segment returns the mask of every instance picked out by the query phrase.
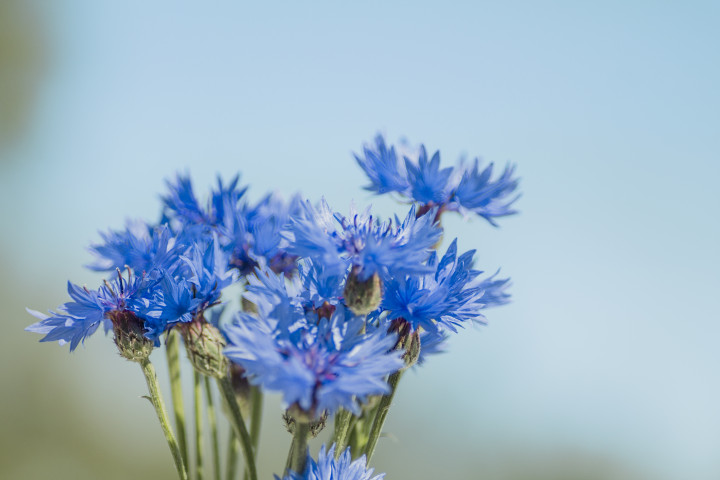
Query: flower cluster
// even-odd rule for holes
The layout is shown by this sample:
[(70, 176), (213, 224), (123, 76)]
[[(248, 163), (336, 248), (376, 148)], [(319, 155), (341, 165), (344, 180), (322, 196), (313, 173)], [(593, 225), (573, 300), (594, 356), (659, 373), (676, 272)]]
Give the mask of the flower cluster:
[[(491, 164), (480, 172), (478, 164), (441, 169), (439, 152), (429, 158), (423, 146), (400, 161), (396, 149), (379, 136), (355, 158), (372, 181), (368, 189), (378, 193), (394, 192), (412, 204), (401, 218), (379, 219), (368, 209), (359, 211), (352, 207), (348, 216), (333, 210), (323, 198), (317, 204), (294, 195), (288, 202), (271, 193), (252, 203), (236, 175), (227, 185), (220, 178), (204, 203), (198, 200), (189, 176), (180, 174), (168, 182), (158, 223), (130, 222), (124, 229), (100, 233), (101, 241), (90, 248), (97, 258), (88, 268), (112, 274), (97, 290), (68, 283), (69, 301), (47, 315), (28, 310), (40, 320), (26, 329), (44, 335), (41, 341), (69, 342), (71, 352), (102, 324), (106, 332), (112, 330), (121, 355), (147, 366), (149, 351), (178, 331), (196, 372), (231, 385), (230, 378), (263, 391), (279, 392), (293, 420), (298, 442), (292, 465), (307, 467), (286, 473), (285, 480), (316, 479), (378, 480), (362, 458), (352, 461), (363, 450), (370, 457), (384, 420), (377, 398), (392, 398), (400, 373), (443, 349), (447, 337), (469, 322), (485, 323), (484, 309), (509, 302), (508, 281), (473, 268), (475, 250), (459, 253), (457, 240), (453, 240), (441, 256), (436, 250), (444, 233), (439, 220), (444, 211), (473, 212), (495, 225), (496, 218), (511, 214), (518, 182), (510, 166), (494, 181)], [(328, 415), (336, 415), (336, 439), (343, 449), (355, 428), (357, 442), (335, 459), (335, 447), (321, 451), (317, 462), (305, 456), (305, 436), (308, 424), (322, 424)], [(219, 307), (224, 289), (236, 283), (243, 289), (241, 309)], [(247, 455), (253, 455), (238, 406), (235, 425)]]

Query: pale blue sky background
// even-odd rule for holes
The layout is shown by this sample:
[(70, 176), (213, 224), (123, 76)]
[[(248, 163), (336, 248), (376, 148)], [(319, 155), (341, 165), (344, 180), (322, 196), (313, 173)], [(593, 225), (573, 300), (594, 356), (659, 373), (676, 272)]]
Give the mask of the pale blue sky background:
[[(517, 205), (522, 213), (493, 228), (479, 220), (446, 222), (448, 239), (458, 235), (461, 249), (478, 248), (478, 266), (513, 276), (513, 304), (488, 313), (490, 326), (461, 332), (447, 356), (437, 358), (404, 382), (388, 424), (398, 441), (383, 440), (375, 464), (392, 478), (434, 479), (448, 468), (458, 470), (457, 478), (520, 479), (524, 468), (541, 472), (554, 462), (594, 474), (587, 478), (712, 479), (720, 477), (720, 352), (718, 346), (720, 119), (720, 5), (712, 2), (317, 2), (265, 2), (262, 6), (227, 2), (121, 2), (67, 1), (37, 3), (48, 47), (48, 62), (30, 124), (17, 144), (0, 151), (1, 255), (6, 334), (2, 369), (5, 401), (30, 393), (55, 400), (38, 407), (46, 417), (83, 414), (88, 424), (70, 423), (79, 436), (102, 435), (105, 421), (117, 426), (119, 445), (105, 449), (172, 466), (155, 424), (143, 430), (145, 444), (128, 445), (138, 425), (117, 415), (139, 407), (142, 376), (116, 357), (109, 339), (97, 338), (72, 355), (20, 330), (33, 320), (21, 310), (26, 304), (43, 311), (64, 301), (65, 280), (93, 285), (99, 278), (81, 268), (91, 260), (84, 247), (97, 239), (97, 230), (121, 226), (127, 217), (157, 218), (162, 180), (179, 170), (190, 170), (201, 192), (219, 171), (226, 177), (240, 170), (254, 199), (269, 190), (325, 197), (341, 212), (352, 202), (373, 204), (385, 215), (398, 210), (390, 200), (372, 197), (360, 189), (366, 182), (350, 155), (378, 131), (440, 150), (446, 165), (465, 155), (499, 163), (517, 162), (524, 195)], [(80, 479), (80, 463), (91, 454), (49, 438), (29, 406), (5, 432), (31, 431), (27, 448), (4, 460), (7, 478), (44, 478), (23, 462), (58, 462)], [(39, 358), (61, 393), (50, 395), (42, 385), (29, 388), (27, 357)], [(263, 444), (267, 475), (277, 471), (270, 444)], [(279, 429), (279, 409), (269, 412), (266, 430)], [(150, 459), (141, 445), (158, 448)], [(142, 403), (143, 419), (153, 419)]]

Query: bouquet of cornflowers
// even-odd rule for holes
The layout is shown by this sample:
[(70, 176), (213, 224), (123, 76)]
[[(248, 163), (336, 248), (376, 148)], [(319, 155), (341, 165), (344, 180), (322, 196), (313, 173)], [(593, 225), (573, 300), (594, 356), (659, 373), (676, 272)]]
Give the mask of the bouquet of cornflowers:
[[(198, 202), (189, 177), (181, 174), (167, 184), (159, 223), (131, 222), (124, 230), (102, 233), (102, 242), (91, 246), (98, 259), (90, 268), (112, 274), (96, 291), (68, 283), (69, 301), (48, 315), (29, 310), (39, 321), (26, 330), (46, 335), (40, 340), (67, 343), (72, 351), (101, 326), (112, 333), (120, 355), (140, 365), (148, 386), (149, 394), (181, 479), (203, 478), (202, 421), (209, 420), (214, 478), (221, 479), (220, 450), (213, 384), (217, 385), (232, 434), (226, 449), (226, 478), (238, 478), (239, 456), (244, 460), (243, 479), (257, 480), (256, 462), (264, 392), (280, 392), (286, 409), (282, 418), (293, 439), (284, 466), (277, 465), (283, 480), (370, 480), (373, 472), (369, 465), (403, 372), (424, 362), (430, 355), (442, 351), (447, 337), (468, 323), (485, 323), (484, 309), (509, 302), (508, 280), (473, 269), (474, 250), (459, 254), (455, 239), (442, 255), (436, 251), (443, 235), (441, 216), (448, 212), (479, 216), (496, 226), (495, 219), (512, 214), (518, 181), (510, 164), (496, 177), (491, 164), (481, 170), (478, 162), (441, 169), (439, 151), (429, 157), (424, 147), (396, 149), (379, 136), (354, 157), (371, 181), (366, 189), (379, 194), (392, 193), (411, 207), (403, 217), (381, 222), (368, 210), (343, 216), (322, 200), (315, 204), (296, 196), (286, 201), (271, 193), (255, 204), (248, 201), (237, 176), (226, 185), (220, 178), (207, 203)], [(195, 462), (191, 466), (180, 371), (181, 345), (194, 369)], [(167, 355), (174, 419), (172, 427), (149, 354), (163, 345)], [(321, 433), (331, 417), (334, 423), (328, 444), (313, 459), (307, 441)], [(237, 307), (221, 300), (222, 291), (239, 284), (243, 293)]]

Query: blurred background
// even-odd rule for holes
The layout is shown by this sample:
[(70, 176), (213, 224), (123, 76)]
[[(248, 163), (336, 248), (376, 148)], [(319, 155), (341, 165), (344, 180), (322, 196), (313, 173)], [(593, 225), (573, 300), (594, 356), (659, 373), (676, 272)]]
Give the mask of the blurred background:
[[(720, 478), (719, 222), (720, 128), (720, 5), (716, 2), (405, 2), (125, 2), (0, 0), (0, 260), (3, 333), (0, 337), (0, 479), (173, 479), (174, 469), (152, 409), (142, 398), (146, 389), (139, 368), (119, 358), (110, 339), (98, 334), (73, 354), (22, 329), (34, 321), (24, 307), (45, 311), (66, 301), (66, 280), (95, 287), (101, 277), (82, 268), (92, 260), (85, 247), (99, 239), (97, 230), (122, 227), (127, 218), (157, 219), (164, 179), (179, 171), (191, 172), (199, 192), (205, 192), (216, 176), (241, 172), (253, 200), (272, 190), (326, 199), (344, 213), (353, 199), (386, 215), (405, 209), (361, 190), (366, 181), (350, 155), (380, 130), (393, 141), (403, 138), (441, 150), (446, 166), (463, 157), (517, 163), (522, 182), (521, 214), (502, 221), (499, 230), (479, 220), (447, 219), (446, 243), (457, 235), (461, 249), (478, 248), (478, 267), (512, 276), (514, 302), (488, 313), (489, 326), (465, 330), (451, 341), (450, 350), (404, 378), (373, 465), (392, 479), (479, 478), (490, 480), (663, 480)], [(260, 450), (262, 478), (281, 472), (289, 436), (282, 431), (278, 398), (270, 398)], [(163, 357), (155, 356), (164, 381)]]

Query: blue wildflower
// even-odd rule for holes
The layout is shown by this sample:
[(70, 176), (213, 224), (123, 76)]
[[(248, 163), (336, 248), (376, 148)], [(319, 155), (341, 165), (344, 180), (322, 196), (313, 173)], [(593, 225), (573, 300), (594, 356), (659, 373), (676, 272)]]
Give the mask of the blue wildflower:
[(172, 271), (175, 267), (180, 255), (186, 247), (185, 242), (174, 236), (166, 225), (153, 227), (141, 221), (129, 223), (124, 231), (112, 231), (100, 234), (104, 243), (92, 245), (89, 249), (100, 257), (95, 264), (89, 266), (92, 270), (107, 271), (114, 270), (118, 268), (122, 269), (128, 266), (140, 275), (143, 271), (154, 277), (159, 271)]
[(174, 182), (166, 181), (169, 193), (161, 198), (163, 205), (163, 219), (182, 226), (193, 225), (202, 225), (208, 227), (213, 227), (221, 224), (227, 215), (234, 210), (248, 188), (238, 187), (239, 175), (235, 176), (228, 185), (224, 186), (220, 177), (217, 178), (217, 188), (212, 190), (207, 207), (201, 206), (195, 195), (189, 175), (178, 174)]
[(379, 330), (371, 334), (363, 334), (364, 319), (352, 316), (349, 311), (339, 308), (334, 311), (330, 319), (310, 315), (290, 330), (279, 327), (286, 323), (273, 318), (259, 318), (243, 313), (238, 314), (233, 323), (223, 328), (229, 344), (224, 353), (229, 359), (243, 367), (251, 383), (262, 386), (268, 390), (282, 392), (285, 405), (295, 405), (314, 418), (326, 410), (330, 415), (341, 407), (359, 414), (358, 402), (364, 402), (369, 395), (383, 394), (389, 390), (384, 377), (399, 369), (403, 364), (399, 352), (390, 351), (396, 340), (395, 336)]
[(209, 215), (205, 211), (200, 205), (194, 193), (191, 180), (188, 174), (184, 175), (178, 173), (174, 182), (166, 179), (166, 185), (168, 189), (169, 193), (161, 198), (163, 205), (163, 215), (164, 219), (173, 220), (181, 224), (203, 224), (210, 223)]
[(410, 186), (413, 200), (426, 205), (429, 204), (439, 205), (444, 204), (449, 196), (448, 187), (448, 182), (453, 172), (453, 168), (440, 169), (440, 153), (436, 151), (429, 162), (425, 146), (421, 146), (417, 162), (416, 164), (406, 157), (405, 160), (408, 182)]
[(363, 156), (354, 155), (357, 162), (372, 182), (365, 189), (381, 194), (395, 192), (403, 194), (411, 189), (411, 185), (404, 171), (401, 171), (401, 165), (399, 161), (394, 147), (387, 148), (383, 135), (377, 135), (375, 139), (375, 146), (365, 145), (363, 148)]
[(228, 264), (226, 254), (220, 250), (216, 237), (204, 246), (196, 243), (191, 246), (187, 255), (181, 257), (186, 268), (187, 288), (192, 284), (193, 296), (200, 301), (200, 308), (204, 310), (214, 304), (219, 300), (222, 290), (233, 282), (234, 278), (233, 273), (227, 270)]
[(408, 152), (401, 163), (393, 146), (388, 148), (383, 137), (378, 134), (373, 145), (364, 145), (362, 156), (355, 155), (356, 160), (372, 182), (364, 188), (379, 194), (393, 192), (402, 198), (420, 204), (418, 212), (423, 213), (433, 207), (437, 207), (437, 214), (447, 211), (472, 212), (484, 218), (496, 226), (494, 218), (510, 215), (517, 212), (511, 208), (519, 196), (514, 194), (518, 186), (518, 180), (514, 175), (514, 166), (508, 165), (497, 179), (492, 180), (493, 164), (480, 171), (478, 159), (474, 161), (472, 169), (461, 165), (454, 168), (440, 169), (440, 152), (435, 152), (429, 161), (425, 146), (421, 145), (416, 154)]
[[(117, 312), (130, 312), (142, 322), (152, 323), (156, 321), (152, 312), (162, 309), (162, 297), (157, 295), (157, 282), (148, 280), (145, 276), (139, 276), (124, 278), (118, 272), (118, 278), (111, 283), (107, 282), (97, 290), (89, 290), (68, 282), (68, 293), (73, 300), (62, 305), (48, 316), (32, 310), (27, 311), (41, 320), (25, 329), (29, 331), (46, 335), (40, 341), (57, 341), (61, 344), (70, 343), (70, 350), (72, 351), (103, 324), (106, 332), (112, 327), (113, 315)], [(157, 342), (157, 336), (146, 333), (148, 338)], [(149, 325), (145, 325), (146, 332)]]
[[(374, 469), (366, 467), (366, 458), (364, 455), (353, 461), (349, 447), (335, 460), (335, 451), (336, 445), (332, 445), (327, 452), (324, 444), (319, 451), (317, 463), (308, 452), (307, 462), (304, 472), (298, 473), (290, 471), (282, 480), (382, 480), (386, 474), (381, 474), (373, 476)], [(275, 480), (281, 480), (280, 477), (275, 476)]]
[(382, 279), (404, 274), (425, 272), (428, 268), (423, 264), (428, 257), (431, 248), (440, 238), (441, 230), (434, 221), (434, 214), (417, 217), (414, 205), (410, 210), (405, 220), (401, 222), (396, 218), (395, 224), (391, 221), (381, 223), (371, 215), (368, 210), (361, 214), (353, 210), (348, 218), (338, 214), (333, 214), (324, 199), (316, 210), (309, 202), (305, 203), (304, 215), (292, 218), (286, 237), (290, 242), (288, 251), (301, 257), (307, 257), (339, 275), (346, 272), (350, 266), (356, 267), (352, 270), (363, 281), (377, 273)]
[(514, 165), (507, 165), (498, 179), (492, 180), (493, 164), (489, 164), (484, 170), (479, 171), (479, 162), (476, 158), (471, 169), (466, 169), (463, 173), (460, 181), (450, 198), (448, 210), (464, 211), (472, 212), (484, 218), (494, 226), (498, 226), (493, 218), (510, 215), (518, 212), (511, 208), (515, 201), (519, 198), (519, 194), (513, 196), (520, 180), (513, 177), (515, 169)]
[[(36, 311), (28, 309), (29, 313), (41, 320), (29, 326), (24, 330), (46, 335), (39, 341), (43, 342), (52, 341), (59, 341), (60, 345), (70, 342), (70, 351), (72, 351), (89, 336), (93, 334), (104, 320), (105, 308), (100, 299), (97, 291), (89, 290), (68, 282), (67, 292), (73, 300), (57, 308), (58, 312), (49, 311), (52, 315), (48, 316)], [(108, 320), (106, 332), (110, 326)]]
[[(457, 241), (454, 240), (443, 257), (438, 261), (434, 251), (427, 263), (433, 272), (425, 275), (398, 277), (390, 280), (385, 284), (385, 292), (380, 308), (388, 312), (387, 319), (401, 318), (410, 323), (414, 331), (419, 327), (429, 331), (435, 331), (439, 325), (453, 332), (466, 321), (484, 319), (480, 311), (487, 306), (484, 300), (485, 287), (494, 292), (506, 284), (501, 282), (497, 288), (493, 282), (479, 283), (474, 281), (482, 272), (472, 269), (474, 250), (469, 251), (458, 257), (457, 252)], [(493, 297), (497, 297), (499, 293), (492, 293)]]

